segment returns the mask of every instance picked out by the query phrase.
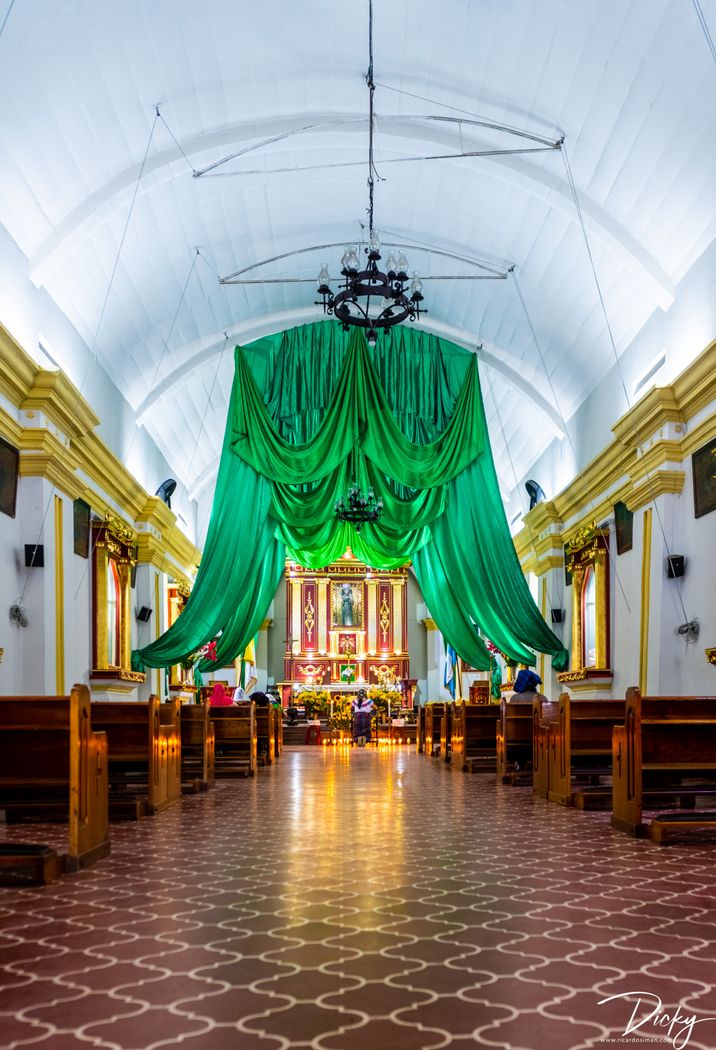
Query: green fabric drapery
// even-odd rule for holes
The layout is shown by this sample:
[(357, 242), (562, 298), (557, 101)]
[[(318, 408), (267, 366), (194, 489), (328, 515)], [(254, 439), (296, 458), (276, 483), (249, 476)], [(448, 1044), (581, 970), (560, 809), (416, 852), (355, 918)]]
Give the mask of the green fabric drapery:
[[(264, 616), (280, 577), (284, 551), (300, 564), (322, 568), (350, 546), (357, 557), (376, 568), (391, 568), (412, 557), (416, 577), (436, 623), (455, 650), (472, 666), (489, 669), (490, 660), (479, 631), (519, 662), (534, 663), (533, 649), (551, 654), (558, 669), (566, 665), (566, 652), (540, 616), (525, 581), (506, 524), (488, 440), (475, 355), (435, 337), (401, 326), (385, 333), (372, 351), (356, 329), (347, 335), (330, 320), (269, 337), (236, 352), (236, 370), (207, 542), (194, 590), (180, 619), (163, 637), (137, 654), (137, 665), (162, 666), (174, 663), (216, 636), (221, 664), (242, 653)], [(334, 503), (354, 481), (372, 488), (385, 504), (382, 518), (359, 532), (334, 518)]]

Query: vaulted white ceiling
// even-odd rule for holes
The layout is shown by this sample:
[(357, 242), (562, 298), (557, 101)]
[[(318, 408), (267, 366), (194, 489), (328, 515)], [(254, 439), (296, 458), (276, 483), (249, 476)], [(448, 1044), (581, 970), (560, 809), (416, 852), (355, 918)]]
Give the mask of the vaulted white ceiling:
[[(191, 493), (206, 494), (217, 459), (231, 379), (231, 345), (322, 316), (311, 283), (220, 285), (218, 277), (314, 279), (323, 260), (335, 274), (342, 244), (359, 239), (367, 202), (367, 3), (279, 0), (261, 5), (242, 0), (19, 0), (0, 41), (0, 219), (29, 260), (30, 277), (50, 294), (96, 354)], [(505, 280), (431, 280), (424, 284), (428, 314), (420, 325), (484, 352), (483, 385), (501, 484), (508, 491), (615, 362), (568, 176), (568, 158), (617, 350), (621, 354), (656, 310), (668, 310), (681, 277), (715, 239), (716, 215), (714, 65), (689, 0), (375, 0), (376, 155), (376, 224), (383, 240), (411, 246), (411, 266), (426, 277), (475, 275), (477, 261), (508, 275)], [(562, 140), (566, 148), (514, 155), (502, 152)], [(529, 140), (483, 124), (500, 123), (535, 136)], [(486, 150), (493, 156), (459, 157), (454, 154)]]

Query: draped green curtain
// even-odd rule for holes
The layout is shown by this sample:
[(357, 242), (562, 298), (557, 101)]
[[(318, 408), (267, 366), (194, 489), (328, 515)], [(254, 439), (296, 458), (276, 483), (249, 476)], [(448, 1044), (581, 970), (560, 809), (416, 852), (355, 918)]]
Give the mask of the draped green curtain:
[[(566, 653), (537, 610), (523, 576), (506, 523), (489, 446), (475, 354), (405, 326), (386, 332), (372, 350), (357, 329), (347, 334), (331, 320), (269, 337), (235, 353), (236, 369), (218, 478), (204, 555), (192, 595), (177, 623), (161, 639), (137, 653), (137, 665), (162, 666), (176, 662), (217, 636), (217, 654), (224, 665), (244, 650), (263, 618), (280, 578), (285, 553), (300, 564), (318, 568), (331, 563), (350, 546), (357, 557), (376, 568), (392, 568), (412, 558), (416, 577), (436, 623), (455, 650), (472, 666), (488, 669), (490, 660), (479, 631), (519, 662), (534, 663), (533, 649), (551, 654), (558, 669), (566, 665)], [(383, 516), (360, 531), (335, 519), (334, 506), (354, 481), (383, 499)]]

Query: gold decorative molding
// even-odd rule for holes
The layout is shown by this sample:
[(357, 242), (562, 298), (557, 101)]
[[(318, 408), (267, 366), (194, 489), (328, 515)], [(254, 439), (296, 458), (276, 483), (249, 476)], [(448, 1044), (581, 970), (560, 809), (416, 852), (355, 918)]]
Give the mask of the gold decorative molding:
[(428, 617), (423, 619), (422, 621), (427, 631), (437, 631), (438, 629), (436, 622), (432, 618)]
[(124, 465), (104, 443), (95, 431), (100, 421), (78, 390), (62, 372), (40, 368), (0, 323), (0, 391), (30, 421), (41, 415), (65, 437), (59, 436), (48, 426), (27, 426), (0, 407), (0, 434), (21, 451), (20, 476), (44, 477), (62, 493), (72, 499), (83, 498), (100, 517), (109, 512), (152, 529), (158, 542), (144, 551), (159, 570), (174, 575), (178, 571), (191, 576), (200, 559), (200, 551), (179, 529), (176, 517), (162, 501), (146, 492)]
[(592, 683), (595, 679), (598, 684), (608, 679), (610, 683), (613, 677), (613, 671), (610, 669), (596, 668), (588, 667), (590, 668), (581, 668), (574, 670), (557, 674), (557, 680), (562, 684), (573, 683)]
[(711, 664), (716, 666), (716, 647), (714, 647), (705, 649), (705, 653), (707, 661)]
[(137, 536), (135, 532), (128, 525), (115, 515), (109, 511), (105, 512), (104, 521), (107, 531), (117, 539), (123, 543), (128, 545), (132, 545), (136, 542)]
[[(634, 511), (660, 494), (679, 494), (683, 488), (683, 472), (675, 468), (716, 433), (716, 339), (684, 371), (671, 385), (650, 390), (613, 425), (614, 440), (591, 462), (552, 500), (538, 505), (524, 517), (525, 525), (514, 538), (514, 544), (524, 568), (534, 572), (543, 552), (554, 548), (555, 535), (543, 534), (548, 525), (570, 522), (570, 531), (580, 529), (591, 520), (603, 521), (612, 516), (614, 503), (621, 501)], [(691, 420), (713, 403), (715, 410), (692, 427)]]
[(632, 490), (624, 502), (630, 511), (635, 511), (651, 502), (659, 496), (665, 494), (675, 494), (680, 495), (683, 490), (685, 479), (685, 472), (681, 470), (670, 470), (666, 469), (657, 471), (644, 478), (642, 482)]
[(143, 684), (146, 680), (146, 674), (144, 673), (121, 669), (93, 669), (90, 673), (91, 680), (113, 680), (138, 684)]

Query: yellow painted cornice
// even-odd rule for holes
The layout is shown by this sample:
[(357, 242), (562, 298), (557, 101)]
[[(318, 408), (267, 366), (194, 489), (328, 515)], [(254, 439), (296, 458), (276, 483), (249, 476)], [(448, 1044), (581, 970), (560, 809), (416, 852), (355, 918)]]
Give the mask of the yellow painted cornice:
[(47, 429), (24, 429), (21, 434), (19, 472), (21, 477), (44, 477), (61, 492), (73, 499), (79, 498), (84, 490), (83, 484), (76, 472), (76, 460), (69, 451), (54, 434)]
[(80, 437), (86, 434), (99, 424), (99, 420), (76, 388), (62, 372), (38, 370), (33, 383), (19, 407), (26, 412), (38, 411), (44, 413), (63, 433), (72, 438)]
[[(568, 486), (551, 501), (537, 506), (524, 517), (525, 525), (513, 541), (524, 570), (534, 571), (547, 552), (555, 546), (556, 535), (540, 535), (552, 524), (566, 523), (561, 541), (566, 541), (590, 520), (603, 521), (612, 516), (614, 503), (621, 501), (634, 511), (663, 493), (680, 494), (683, 490), (684, 472), (674, 468), (716, 435), (716, 339), (687, 368), (671, 385), (650, 390), (613, 427), (614, 439)], [(715, 410), (691, 429), (688, 422), (711, 403)], [(659, 433), (668, 427), (667, 434)]]
[[(18, 422), (14, 419), (0, 406), (0, 436), (19, 449), (21, 442), (23, 429)], [(2, 378), (0, 374), (0, 385)]]
[(716, 399), (716, 340), (714, 340), (703, 352), (673, 383), (674, 394), (683, 416), (686, 422)]
[(617, 441), (628, 448), (639, 448), (656, 432), (665, 425), (672, 422), (683, 424), (684, 419), (672, 386), (654, 388), (646, 394), (623, 416), (613, 425), (612, 430)]
[(48, 421), (66, 437), (66, 443), (45, 426), (25, 426), (0, 407), (0, 434), (20, 450), (20, 475), (47, 478), (58, 490), (72, 499), (82, 498), (102, 517), (108, 512), (121, 515), (128, 528), (145, 525), (151, 531), (140, 533), (141, 561), (150, 562), (173, 577), (189, 581), (201, 556), (200, 551), (181, 531), (171, 510), (160, 499), (149, 495), (95, 432), (100, 420), (63, 372), (40, 369), (4, 327), (0, 324), (0, 392), (25, 415), (26, 421)]
[(651, 502), (659, 496), (665, 494), (682, 494), (685, 478), (685, 472), (680, 470), (661, 469), (654, 472), (645, 477), (629, 494), (625, 500), (627, 506), (631, 511), (635, 511)]
[(0, 323), (0, 391), (18, 408), (32, 386), (38, 371), (38, 367), (22, 349), (4, 326)]

